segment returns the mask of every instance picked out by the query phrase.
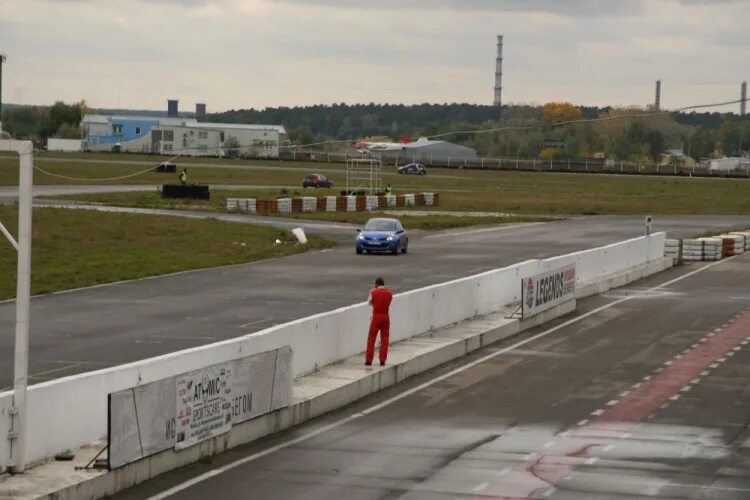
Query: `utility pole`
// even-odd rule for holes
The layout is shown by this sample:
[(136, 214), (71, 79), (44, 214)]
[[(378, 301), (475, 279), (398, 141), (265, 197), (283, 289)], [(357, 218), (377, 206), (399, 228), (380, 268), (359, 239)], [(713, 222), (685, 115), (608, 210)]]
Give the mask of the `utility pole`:
[(8, 415), (11, 420), (10, 431), (6, 437), (11, 440), (11, 453), (8, 464), (10, 471), (14, 473), (23, 473), (26, 465), (26, 446), (28, 434), (27, 395), (30, 322), (30, 298), (33, 186), (33, 145), (31, 141), (0, 140), (0, 151), (16, 152), (19, 156), (20, 164), (19, 180), (18, 231), (17, 241), (6, 231), (1, 231), (17, 251), (16, 327), (15, 331), (14, 366), (13, 405)]

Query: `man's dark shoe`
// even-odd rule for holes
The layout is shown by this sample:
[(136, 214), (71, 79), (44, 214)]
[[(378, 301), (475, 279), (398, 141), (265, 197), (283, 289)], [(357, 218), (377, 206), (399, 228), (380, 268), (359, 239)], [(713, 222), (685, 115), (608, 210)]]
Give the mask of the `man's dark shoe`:
[(380, 364), (381, 366), (385, 366), (385, 362), (381, 362)]
[(366, 367), (367, 366), (371, 366), (372, 364), (372, 362), (365, 362)]

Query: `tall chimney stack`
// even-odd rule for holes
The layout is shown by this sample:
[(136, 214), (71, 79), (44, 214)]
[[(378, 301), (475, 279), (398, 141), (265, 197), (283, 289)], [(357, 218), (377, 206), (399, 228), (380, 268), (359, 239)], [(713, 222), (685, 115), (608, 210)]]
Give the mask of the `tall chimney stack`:
[(661, 87), (661, 80), (657, 80), (656, 82), (655, 97), (655, 105), (654, 103), (655, 110), (659, 111), (660, 109)]
[(501, 109), (502, 103), (502, 73), (503, 51), (503, 35), (497, 35), (497, 47), (496, 70), (495, 75), (494, 98), (493, 105)]
[(740, 115), (743, 116), (746, 114), (747, 90), (747, 82), (743, 81), (741, 85), (741, 96), (740, 111)]
[(197, 120), (203, 120), (206, 116), (206, 104), (202, 103), (196, 103), (196, 107), (195, 116)]
[(3, 64), (6, 60), (7, 58), (5, 54), (1, 53), (0, 54), (0, 133), (2, 133), (2, 70)]
[(174, 118), (178, 117), (178, 100), (168, 100), (168, 107), (167, 116), (170, 117), (174, 117)]

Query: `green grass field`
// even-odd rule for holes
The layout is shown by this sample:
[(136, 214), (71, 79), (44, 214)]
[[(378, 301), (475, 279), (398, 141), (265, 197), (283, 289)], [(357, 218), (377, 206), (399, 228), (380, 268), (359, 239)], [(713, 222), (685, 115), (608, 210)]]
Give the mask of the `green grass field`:
[[(37, 294), (123, 280), (187, 270), (250, 262), (268, 258), (279, 257), (331, 246), (329, 242), (314, 236), (309, 237), (309, 244), (299, 246), (289, 233), (275, 229), (213, 220), (197, 220), (180, 218), (56, 209), (35, 209), (33, 222), (32, 293)], [(16, 252), (3, 238), (0, 245), (0, 299), (15, 297), (16, 285)], [(16, 234), (17, 212), (13, 206), (0, 206), (0, 219), (12, 234)], [(280, 239), (283, 244), (275, 244), (275, 239)]]
[[(431, 169), (427, 176), (397, 176), (393, 166), (385, 166), (383, 182), (391, 182), (396, 193), (430, 191), (442, 193), (440, 210), (510, 212), (521, 214), (741, 214), (750, 212), (750, 179), (719, 179), (526, 172)], [(335, 181), (338, 191), (345, 183), (345, 167), (340, 164), (237, 160), (205, 158), (187, 159), (180, 158), (176, 163), (188, 166), (190, 182), (217, 184), (281, 185), (300, 186), (304, 173), (322, 171)], [(106, 161), (132, 161), (156, 163), (161, 157), (102, 153), (64, 155), (70, 161), (60, 162), (43, 161), (52, 154), (39, 155), (37, 165), (48, 172), (74, 178), (95, 179), (126, 176), (147, 169), (148, 165), (113, 164)], [(159, 184), (176, 181), (176, 175), (149, 172), (142, 175), (93, 184)], [(17, 184), (18, 161), (3, 159), (0, 163), (0, 186)], [(36, 171), (34, 184), (87, 184), (80, 180), (68, 180), (50, 176)], [(272, 167), (262, 170), (242, 169), (242, 165)], [(76, 162), (76, 156), (103, 162), (99, 163)], [(218, 167), (196, 167), (190, 163), (207, 163)]]

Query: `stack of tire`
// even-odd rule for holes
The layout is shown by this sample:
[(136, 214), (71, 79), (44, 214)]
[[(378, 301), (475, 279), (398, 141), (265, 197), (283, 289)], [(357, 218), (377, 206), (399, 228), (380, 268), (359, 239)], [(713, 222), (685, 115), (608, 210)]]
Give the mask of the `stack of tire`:
[(684, 261), (713, 261), (722, 259), (722, 238), (698, 238), (696, 239), (687, 239), (683, 240), (683, 246), (682, 253)]
[(676, 239), (665, 239), (665, 251), (664, 256), (673, 258), (673, 264), (677, 264), (679, 259), (680, 253), (680, 240)]
[(719, 236), (722, 240), (722, 245), (724, 257), (727, 257), (737, 255), (744, 253), (745, 245), (744, 236), (740, 235), (727, 234), (723, 234)]
[(744, 239), (744, 247), (743, 247), (745, 251), (750, 251), (750, 231), (738, 231), (736, 232), (732, 232), (729, 234), (734, 235), (739, 235), (743, 237)]

